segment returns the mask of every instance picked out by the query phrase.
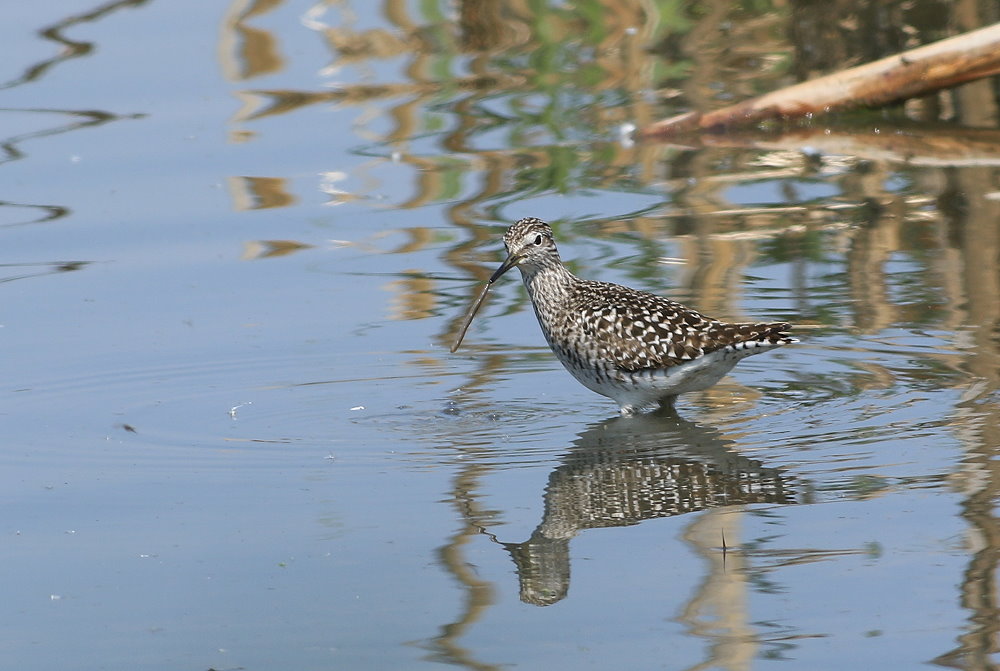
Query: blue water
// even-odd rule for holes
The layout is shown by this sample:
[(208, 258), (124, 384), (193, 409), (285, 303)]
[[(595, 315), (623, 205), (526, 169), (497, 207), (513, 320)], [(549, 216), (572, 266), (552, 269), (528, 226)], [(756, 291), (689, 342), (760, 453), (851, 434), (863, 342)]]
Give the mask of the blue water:
[[(640, 3), (627, 3), (613, 21), (589, 19), (590, 3), (506, 17), (496, 47), (463, 47), (448, 2), (406, 6), (409, 28), (379, 3), (228, 5), (183, 1), (96, 6), (80, 2), (4, 7), (3, 203), (0, 207), (0, 428), (0, 498), (4, 512), (3, 668), (643, 668), (907, 668), (946, 658), (995, 666), (997, 381), (998, 241), (994, 167), (917, 168), (900, 161), (824, 153), (822, 170), (810, 170), (795, 150), (716, 146), (702, 149), (619, 141), (619, 124), (657, 115), (654, 46), (684, 25), (652, 21), (627, 31)], [(618, 419), (615, 404), (580, 387), (548, 352), (515, 272), (496, 285), (458, 353), (448, 353), (466, 308), (502, 257), (500, 235), (513, 218), (547, 217), (575, 273), (670, 295), (716, 317), (793, 320), (801, 344), (745, 360), (715, 388), (680, 399), (677, 415)], [(649, 45), (619, 73), (604, 56), (636, 45)]]

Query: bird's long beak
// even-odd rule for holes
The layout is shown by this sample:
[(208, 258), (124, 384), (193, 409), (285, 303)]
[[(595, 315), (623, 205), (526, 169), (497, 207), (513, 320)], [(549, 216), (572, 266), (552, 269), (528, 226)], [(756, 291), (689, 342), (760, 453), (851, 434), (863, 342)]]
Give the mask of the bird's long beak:
[(490, 278), (482, 290), (480, 294), (469, 310), (458, 337), (451, 349), (452, 354), (456, 351), (461, 344), (472, 321), (484, 301), (489, 290), (493, 283), (505, 273), (516, 265), (520, 258), (514, 255), (509, 255), (505, 261), (500, 265)]
[(507, 258), (497, 269), (489, 279), (489, 284), (493, 283), (509, 270), (515, 266), (516, 266), (521, 257), (511, 254)]

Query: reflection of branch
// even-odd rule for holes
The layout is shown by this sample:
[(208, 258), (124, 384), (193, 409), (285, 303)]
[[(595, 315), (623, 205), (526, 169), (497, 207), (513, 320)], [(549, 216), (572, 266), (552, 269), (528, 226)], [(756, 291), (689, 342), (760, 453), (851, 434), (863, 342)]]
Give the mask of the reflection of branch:
[(15, 203), (7, 201), (0, 201), (0, 208), (23, 208), (39, 210), (43, 213), (36, 218), (28, 221), (10, 223), (1, 225), (0, 226), (4, 228), (19, 225), (49, 222), (66, 216), (72, 211), (66, 207), (51, 205), (35, 204)]
[(58, 55), (28, 68), (21, 76), (0, 85), (0, 90), (13, 87), (36, 80), (51, 68), (65, 61), (86, 55), (92, 51), (94, 45), (90, 42), (77, 42), (66, 37), (61, 33), (66, 29), (79, 24), (96, 20), (123, 7), (136, 7), (144, 4), (149, 0), (116, 0), (86, 13), (68, 17), (38, 32), (42, 37), (63, 46)]
[(878, 106), (936, 91), (1000, 72), (1000, 23), (957, 36), (870, 63), (789, 87), (734, 105), (706, 113), (690, 112), (654, 123), (641, 131), (641, 136), (650, 137), (723, 128), (734, 125), (744, 126), (768, 119), (798, 118), (861, 105)]
[(64, 272), (69, 272), (80, 270), (92, 262), (87, 261), (70, 261), (66, 262), (36, 263), (12, 264), (0, 264), (0, 269), (9, 268), (37, 267), (41, 266), (45, 269), (38, 272), (27, 273), (5, 277), (0, 277), (0, 283), (42, 276)]
[(698, 145), (728, 148), (750, 148), (760, 150), (782, 150), (798, 152), (805, 146), (821, 154), (832, 154), (856, 157), (868, 160), (884, 160), (918, 166), (941, 167), (1000, 166), (1000, 131), (993, 129), (979, 129), (944, 127), (929, 125), (894, 124), (891, 129), (873, 129), (819, 128), (797, 129), (777, 134), (728, 133), (721, 135), (701, 135), (697, 140)]
[[(18, 109), (19, 112), (62, 114), (80, 118), (74, 122), (64, 125), (24, 134), (12, 137), (0, 143), (0, 149), (4, 153), (0, 158), (0, 164), (22, 159), (25, 155), (18, 145), (28, 140), (56, 135), (121, 119), (136, 117), (121, 116), (98, 110), (62, 110), (40, 109)], [(71, 210), (65, 206), (42, 204), (28, 204), (0, 201), (0, 207), (27, 208), (41, 210), (42, 214), (36, 218), (3, 225), (4, 227), (18, 225), (49, 222), (69, 215)], [(1, 112), (10, 110), (0, 109)]]
[(55, 135), (87, 127), (100, 125), (108, 122), (125, 118), (137, 118), (142, 115), (121, 116), (99, 110), (68, 110), (17, 108), (16, 110), (6, 109), (0, 109), (0, 112), (13, 111), (36, 114), (43, 113), (59, 114), (82, 118), (81, 120), (65, 125), (15, 136), (0, 144), (6, 156), (0, 159), (0, 164), (23, 158), (24, 153), (18, 149), (17, 145), (27, 140)]

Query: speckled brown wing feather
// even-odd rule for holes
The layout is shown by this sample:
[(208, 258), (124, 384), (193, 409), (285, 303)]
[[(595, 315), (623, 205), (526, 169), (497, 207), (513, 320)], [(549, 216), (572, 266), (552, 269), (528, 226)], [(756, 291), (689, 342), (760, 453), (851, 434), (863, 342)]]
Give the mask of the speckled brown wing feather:
[(582, 281), (571, 310), (594, 356), (629, 371), (676, 366), (727, 346), (743, 343), (763, 344), (781, 344), (793, 341), (785, 333), (791, 326), (785, 322), (730, 324), (712, 319), (666, 298), (608, 283)]

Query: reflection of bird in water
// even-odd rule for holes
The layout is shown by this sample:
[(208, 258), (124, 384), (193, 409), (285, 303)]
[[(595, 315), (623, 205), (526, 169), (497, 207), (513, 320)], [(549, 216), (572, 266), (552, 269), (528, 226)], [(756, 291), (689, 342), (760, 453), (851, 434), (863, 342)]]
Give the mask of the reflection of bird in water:
[(694, 424), (672, 413), (660, 412), (629, 419), (614, 418), (592, 426), (580, 434), (563, 461), (550, 475), (545, 494), (543, 519), (526, 542), (504, 544), (517, 565), (521, 601), (537, 605), (552, 605), (567, 596), (570, 579), (569, 541), (582, 529), (633, 525), (648, 519), (671, 516), (727, 505), (757, 503), (791, 503), (795, 499), (790, 478), (778, 468), (766, 467), (729, 449), (732, 443), (714, 429)]
[(509, 256), (493, 275), (470, 311), (452, 352), (456, 349), (491, 284), (511, 268), (518, 266), (546, 340), (562, 364), (582, 385), (617, 402), (624, 416), (656, 404), (671, 405), (678, 394), (711, 388), (744, 357), (797, 341), (786, 333), (792, 326), (786, 322), (758, 323), (727, 323), (708, 317), (664, 297), (611, 283), (583, 280), (573, 275), (561, 261), (549, 224), (535, 218), (524, 218), (512, 225), (503, 237)]

